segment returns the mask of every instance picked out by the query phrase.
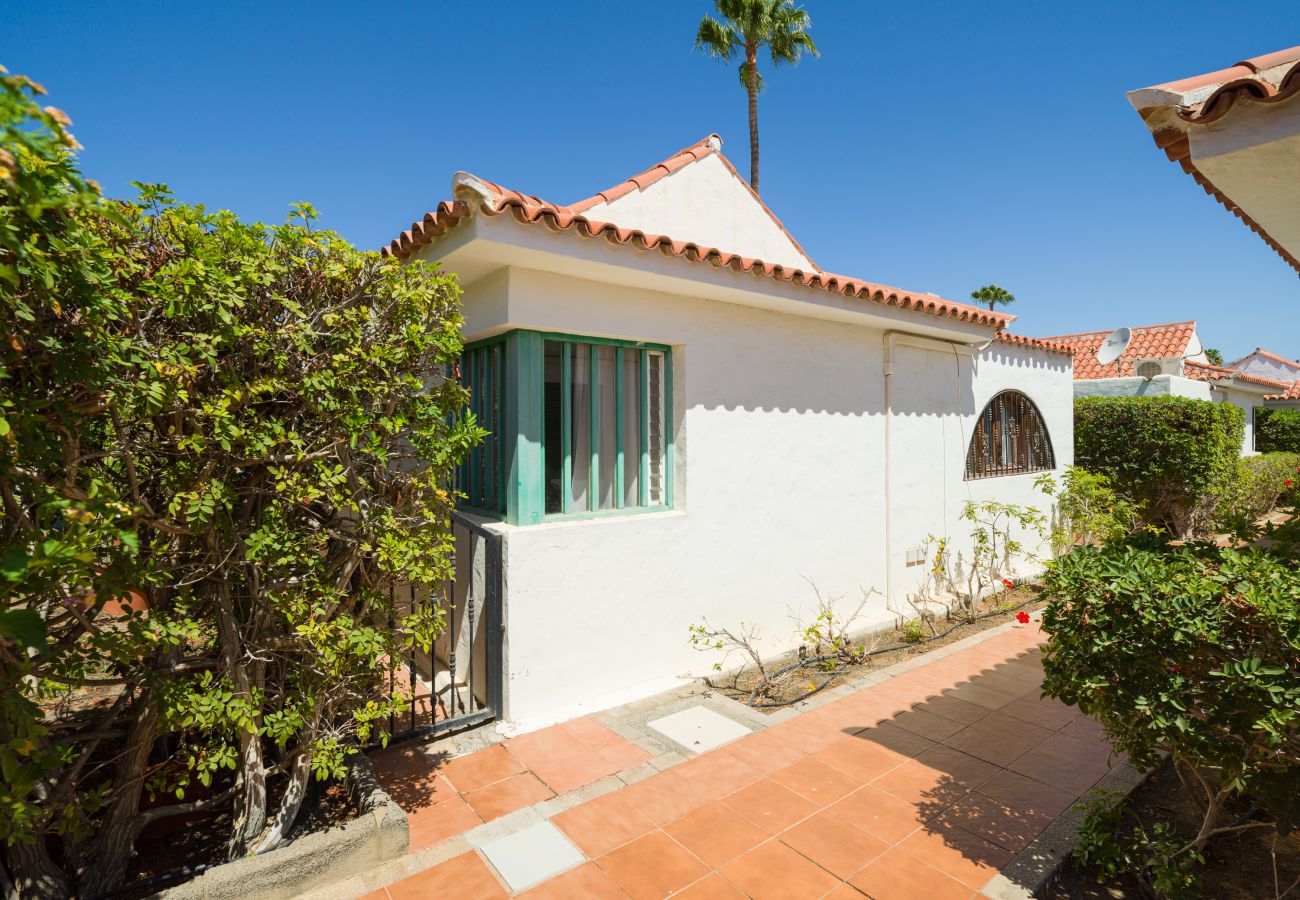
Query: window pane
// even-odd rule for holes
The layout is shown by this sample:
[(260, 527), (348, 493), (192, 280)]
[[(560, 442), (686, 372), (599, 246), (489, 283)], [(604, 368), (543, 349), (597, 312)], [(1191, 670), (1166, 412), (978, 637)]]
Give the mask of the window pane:
[(570, 512), (580, 512), (588, 510), (591, 453), (590, 434), (590, 345), (574, 344), (571, 349), (571, 426), (570, 443), (572, 463), (572, 484)]
[(639, 486), (640, 482), (641, 440), (640, 368), (642, 352), (629, 349), (624, 351), (623, 362), (623, 467), (624, 489), (623, 506), (635, 507), (640, 505)]
[(599, 509), (609, 509), (614, 507), (615, 461), (616, 455), (616, 412), (615, 391), (616, 387), (615, 348), (610, 346), (594, 347), (597, 354), (598, 374), (598, 440), (596, 464), (598, 468)]
[(563, 511), (562, 494), (563, 451), (561, 375), (562, 371), (562, 346), (559, 342), (547, 341), (544, 346), (544, 449), (545, 513), (559, 513)]
[(647, 352), (648, 366), (648, 409), (649, 417), (647, 438), (649, 461), (649, 505), (661, 505), (665, 502), (664, 485), (664, 375), (663, 354), (658, 352)]

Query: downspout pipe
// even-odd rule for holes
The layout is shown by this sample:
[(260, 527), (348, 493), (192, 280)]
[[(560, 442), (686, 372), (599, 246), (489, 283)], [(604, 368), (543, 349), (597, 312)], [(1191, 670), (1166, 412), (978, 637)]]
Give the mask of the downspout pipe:
[[(885, 330), (882, 334), (883, 452), (884, 487), (885, 596), (887, 605), (892, 607), (893, 601), (892, 471), (891, 462), (891, 426), (892, 412), (891, 387), (897, 347), (900, 342), (907, 345), (949, 353), (959, 353), (971, 357), (987, 348), (993, 340), (978, 345), (925, 337), (898, 330)], [(959, 416), (960, 410), (953, 410)]]

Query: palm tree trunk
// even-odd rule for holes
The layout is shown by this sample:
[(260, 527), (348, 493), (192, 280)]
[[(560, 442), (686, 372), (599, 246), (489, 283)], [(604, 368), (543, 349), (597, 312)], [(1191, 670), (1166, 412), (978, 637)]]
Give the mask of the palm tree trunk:
[(748, 92), (750, 138), (751, 158), (751, 186), (757, 194), (759, 190), (759, 139), (757, 109), (757, 67), (756, 62), (757, 44), (746, 44), (746, 64), (748, 68), (747, 88)]

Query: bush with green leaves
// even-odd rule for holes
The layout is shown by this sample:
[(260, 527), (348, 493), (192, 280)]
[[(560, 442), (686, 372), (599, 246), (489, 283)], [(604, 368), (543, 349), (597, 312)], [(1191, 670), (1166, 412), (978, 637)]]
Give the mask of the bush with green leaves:
[(1229, 404), (1179, 397), (1155, 397), (1084, 397), (1075, 399), (1075, 465), (1108, 478), (1113, 489), (1139, 506), (1147, 522), (1177, 537), (1190, 536), (1207, 504), (1234, 476), (1244, 433), (1243, 411)]
[[(1208, 545), (1172, 546), (1160, 539), (1145, 547), (1118, 544), (1078, 548), (1049, 566), (1043, 593), (1050, 600), (1041, 620), (1049, 636), (1043, 652), (1044, 691), (1098, 719), (1115, 745), (1139, 768), (1153, 767), (1166, 752), (1205, 812), (1201, 827), (1163, 855), (1171, 874), (1181, 869), (1183, 856), (1201, 852), (1209, 839), (1249, 828), (1275, 828), (1286, 834), (1300, 818), (1300, 572), (1294, 547), (1279, 530), (1272, 548), (1222, 549)], [(1239, 794), (1255, 805), (1249, 821), (1230, 821), (1224, 809)]]
[(1296, 483), (1300, 478), (1300, 453), (1273, 452), (1239, 459), (1234, 476), (1216, 495), (1214, 521), (1226, 529), (1238, 529), (1273, 511), (1280, 502), (1290, 502), (1296, 491)]
[(1262, 453), (1279, 452), (1300, 453), (1300, 409), (1277, 409), (1257, 407), (1254, 412), (1256, 418), (1255, 449)]
[[(38, 105), (39, 86), (22, 77), (0, 76), (0, 487), (4, 592), (0, 605), (0, 833), (7, 871), (23, 896), (96, 896), (118, 885), (141, 829), (155, 819), (205, 810), (230, 809), (229, 857), (265, 851), (284, 843), (295, 823), (310, 779), (339, 776), (356, 745), (379, 737), (382, 722), (405, 702), (385, 689), (388, 661), (413, 645), (427, 646), (441, 627), (442, 610), (394, 603), (392, 585), (436, 585), (451, 576), (449, 473), (482, 432), (464, 412), (465, 390), (443, 374), (460, 356), (459, 294), (452, 278), (424, 265), (400, 265), (311, 227), (311, 208), (296, 209), (297, 223), (274, 227), (244, 223), (232, 214), (176, 204), (164, 188), (144, 186), (138, 203), (110, 202), (76, 170), (66, 115)], [(109, 615), (107, 600), (134, 598), (127, 615)]]
[(1039, 490), (1056, 500), (1056, 508), (1051, 533), (1053, 555), (1059, 555), (1075, 547), (1102, 544), (1124, 538), (1136, 530), (1140, 517), (1139, 506), (1116, 492), (1107, 476), (1089, 471), (1077, 466), (1068, 466), (1059, 482), (1051, 472), (1039, 476), (1035, 483)]

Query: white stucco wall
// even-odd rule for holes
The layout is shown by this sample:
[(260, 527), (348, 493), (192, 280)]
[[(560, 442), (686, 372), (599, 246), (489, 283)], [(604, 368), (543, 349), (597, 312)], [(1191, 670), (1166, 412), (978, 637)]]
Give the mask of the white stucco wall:
[(1243, 360), (1234, 368), (1247, 374), (1276, 380), (1289, 381), (1300, 379), (1300, 367), (1278, 360), (1253, 354)]
[[(813, 610), (813, 587), (855, 605), (864, 590), (886, 588), (883, 343), (881, 330), (512, 268), (507, 276), (486, 279), (466, 289), (467, 320), (476, 328), (523, 327), (666, 343), (674, 347), (675, 509), (670, 512), (500, 528), (505, 535), (508, 717), (525, 725), (543, 724), (666, 688), (682, 677), (707, 673), (717, 657), (691, 650), (687, 627), (704, 619), (727, 628), (749, 621), (760, 629), (768, 653), (791, 647), (797, 629), (791, 615)], [(1013, 503), (1043, 502), (1028, 476), (964, 483), (964, 461), (971, 424), (989, 397), (1006, 386), (1028, 392), (1048, 419), (1059, 465), (1071, 461), (1071, 373), (1067, 357), (995, 344), (976, 360), (954, 361), (931, 350), (899, 346), (891, 400), (891, 490), (896, 497), (892, 565), (897, 601), (925, 568), (905, 566), (906, 550), (934, 533), (960, 537), (958, 517), (964, 498), (996, 497)], [(867, 607), (867, 622), (893, 621), (890, 604), (877, 592)]]
[(601, 203), (583, 212), (589, 219), (609, 222), (672, 238), (805, 270), (815, 268), (747, 188), (716, 154), (711, 154), (660, 179), (643, 190), (634, 190), (608, 203)]

